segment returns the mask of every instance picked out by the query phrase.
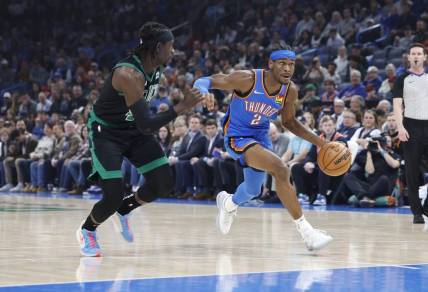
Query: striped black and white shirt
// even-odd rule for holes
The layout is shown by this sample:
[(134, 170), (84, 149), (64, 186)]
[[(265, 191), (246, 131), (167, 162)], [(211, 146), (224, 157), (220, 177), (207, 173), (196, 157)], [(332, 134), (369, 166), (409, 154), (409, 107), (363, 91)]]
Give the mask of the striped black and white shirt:
[(404, 117), (413, 119), (422, 120), (428, 120), (428, 73), (417, 74), (407, 71), (398, 77), (394, 85), (393, 92), (393, 98), (402, 98), (404, 106)]

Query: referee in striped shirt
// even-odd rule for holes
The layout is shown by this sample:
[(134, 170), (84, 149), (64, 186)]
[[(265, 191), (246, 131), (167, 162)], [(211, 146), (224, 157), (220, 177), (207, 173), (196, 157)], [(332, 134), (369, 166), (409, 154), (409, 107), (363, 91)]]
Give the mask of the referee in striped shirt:
[(406, 178), (411, 209), (414, 216), (413, 224), (424, 224), (423, 214), (428, 216), (428, 201), (426, 199), (423, 207), (421, 203), (418, 191), (421, 177), (420, 170), (420, 166), (423, 154), (428, 151), (428, 74), (425, 73), (424, 64), (427, 59), (426, 51), (422, 44), (415, 43), (410, 46), (408, 54), (408, 59), (410, 63), (410, 69), (397, 78), (393, 90), (393, 106), (398, 128), (398, 137), (403, 144)]

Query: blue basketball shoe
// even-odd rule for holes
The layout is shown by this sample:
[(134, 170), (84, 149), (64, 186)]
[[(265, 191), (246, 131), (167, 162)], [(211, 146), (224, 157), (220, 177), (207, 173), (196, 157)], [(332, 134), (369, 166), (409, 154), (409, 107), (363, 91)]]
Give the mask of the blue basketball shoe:
[(83, 256), (94, 257), (98, 257), (102, 255), (101, 252), (100, 247), (97, 241), (96, 232), (97, 231), (91, 231), (84, 229), (80, 226), (76, 232), (76, 237), (80, 245), (80, 251)]
[(131, 216), (130, 217), (130, 213), (125, 215), (122, 215), (116, 212), (118, 220), (120, 224), (120, 230), (119, 230), (123, 238), (128, 242), (133, 242), (134, 238), (133, 232), (132, 231), (130, 227), (130, 223), (129, 220)]

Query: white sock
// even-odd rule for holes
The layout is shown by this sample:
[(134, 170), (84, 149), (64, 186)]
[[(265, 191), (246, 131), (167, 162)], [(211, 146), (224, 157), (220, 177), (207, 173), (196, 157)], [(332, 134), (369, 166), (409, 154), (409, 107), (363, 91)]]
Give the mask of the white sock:
[(300, 229), (304, 228), (308, 228), (312, 229), (313, 228), (309, 222), (305, 219), (304, 215), (301, 216), (301, 217), (295, 220), (294, 221), (296, 225), (297, 228)]
[(238, 206), (238, 205), (235, 204), (232, 200), (232, 196), (230, 196), (226, 199), (225, 204), (225, 208), (227, 212), (232, 212), (236, 210)]

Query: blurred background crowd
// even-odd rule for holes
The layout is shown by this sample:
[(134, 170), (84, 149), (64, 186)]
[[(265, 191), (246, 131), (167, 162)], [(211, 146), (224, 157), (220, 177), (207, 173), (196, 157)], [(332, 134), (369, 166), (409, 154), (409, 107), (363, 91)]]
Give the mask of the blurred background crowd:
[[(269, 133), (275, 151), (292, 170), (292, 176), (301, 202), (318, 205), (347, 203), (363, 207), (402, 205), (405, 182), (401, 174), (403, 170), (392, 107), (392, 89), (397, 76), (407, 69), (407, 47), (416, 41), (428, 47), (428, 4), (422, 0), (335, 1), (289, 0), (214, 0), (198, 1), (148, 0), (141, 4), (132, 0), (98, 2), (78, 0), (67, 1), (3, 0), (1, 9), (0, 48), (0, 192), (57, 192), (77, 195), (100, 192), (99, 188), (86, 180), (92, 165), (86, 125), (87, 117), (113, 65), (137, 44), (138, 29), (145, 21), (156, 20), (174, 29), (176, 54), (164, 72), (157, 96), (151, 102), (152, 113), (164, 111), (182, 99), (183, 90), (201, 76), (243, 69), (266, 68), (272, 46), (282, 41), (292, 45), (298, 54), (293, 80), (299, 87), (298, 119), (307, 127), (326, 139), (346, 142), (352, 150), (354, 161), (349, 173), (340, 177), (329, 177), (318, 170), (316, 160), (317, 148), (282, 128), (280, 121), (273, 121)], [(214, 91), (216, 102), (215, 110), (209, 112), (200, 106), (159, 130), (156, 134), (168, 157), (176, 179), (175, 192), (164, 196), (186, 199), (213, 199), (220, 190), (232, 192), (242, 180), (242, 168), (228, 156), (223, 146), (221, 120), (230, 102), (231, 92)], [(144, 180), (125, 159), (122, 168), (130, 191), (135, 190)], [(268, 175), (259, 199), (275, 203), (275, 181)]]

